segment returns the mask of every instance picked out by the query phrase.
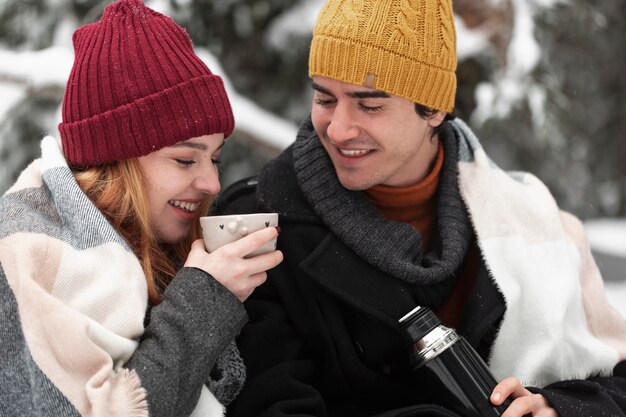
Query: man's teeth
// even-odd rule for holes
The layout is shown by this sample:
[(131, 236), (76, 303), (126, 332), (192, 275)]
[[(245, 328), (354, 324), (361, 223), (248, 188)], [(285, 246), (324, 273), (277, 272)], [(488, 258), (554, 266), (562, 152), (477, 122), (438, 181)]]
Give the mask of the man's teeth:
[(369, 152), (369, 150), (355, 150), (339, 149), (340, 153), (347, 156), (358, 156), (363, 155)]
[(174, 200), (170, 200), (169, 203), (174, 206), (189, 212), (195, 212), (200, 204), (196, 203), (185, 202)]

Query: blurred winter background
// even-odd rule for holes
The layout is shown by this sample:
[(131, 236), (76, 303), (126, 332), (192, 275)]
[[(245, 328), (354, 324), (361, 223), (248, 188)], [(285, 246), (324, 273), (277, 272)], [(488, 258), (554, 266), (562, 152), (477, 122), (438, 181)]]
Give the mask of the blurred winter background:
[[(550, 187), (560, 205), (585, 221), (596, 258), (601, 267), (610, 301), (626, 316), (626, 105), (626, 0), (453, 0), (457, 26), (459, 67), (458, 115), (469, 122), (494, 160), (505, 169), (532, 171)], [(293, 141), (297, 125), (309, 112), (310, 87), (307, 75), (307, 57), (310, 33), (322, 0), (146, 0), (146, 4), (169, 15), (187, 29), (201, 58), (226, 80), (238, 126), (225, 150), (222, 177), (224, 187), (237, 179), (255, 173), (262, 164)], [(0, 0), (0, 193), (5, 192), (28, 162), (39, 155), (38, 143), (44, 134), (57, 134), (63, 90), (74, 58), (71, 37), (76, 27), (98, 19), (109, 1), (87, 0)]]

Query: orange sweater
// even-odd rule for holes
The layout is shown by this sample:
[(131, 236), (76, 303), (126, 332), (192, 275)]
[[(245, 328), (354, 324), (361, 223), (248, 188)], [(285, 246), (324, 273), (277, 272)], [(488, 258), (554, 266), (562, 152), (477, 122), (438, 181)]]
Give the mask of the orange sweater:
[[(378, 185), (365, 191), (369, 199), (386, 218), (402, 222), (408, 223), (420, 232), (422, 239), (422, 251), (424, 252), (428, 244), (436, 218), (437, 201), (436, 196), (444, 154), (442, 145), (440, 145), (433, 167), (429, 175), (417, 184), (405, 187), (393, 187)], [(454, 327), (459, 324), (463, 308), (470, 294), (476, 279), (479, 263), (479, 250), (474, 240), (470, 247), (463, 266), (460, 278), (454, 290), (447, 300), (435, 310), (444, 325)]]

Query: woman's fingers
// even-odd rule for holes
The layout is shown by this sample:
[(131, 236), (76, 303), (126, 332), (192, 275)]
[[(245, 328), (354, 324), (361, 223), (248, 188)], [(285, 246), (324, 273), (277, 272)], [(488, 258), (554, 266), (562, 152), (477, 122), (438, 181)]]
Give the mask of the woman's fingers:
[(249, 273), (253, 274), (266, 271), (275, 267), (282, 262), (283, 258), (283, 254), (280, 250), (276, 250), (271, 252), (255, 256), (255, 257), (247, 259), (249, 266)]
[(245, 256), (276, 238), (278, 234), (278, 228), (269, 227), (253, 233), (234, 242), (225, 245), (211, 253), (207, 253), (204, 246), (204, 241), (200, 239), (193, 242), (185, 266), (194, 267), (204, 270), (232, 292), (239, 300), (243, 301), (260, 285), (267, 279), (266, 271), (275, 267), (284, 259), (281, 251), (276, 250), (249, 258)]
[(238, 283), (238, 292), (244, 292), (249, 289), (251, 293), (256, 287), (257, 287), (265, 282), (267, 278), (267, 272), (259, 272), (261, 273), (254, 274), (246, 277), (245, 281), (241, 280)]
[(223, 248), (232, 250), (236, 256), (242, 257), (247, 255), (257, 249), (274, 239), (278, 237), (278, 229), (274, 227), (268, 227), (254, 232), (234, 242), (224, 246)]
[(191, 246), (192, 250), (194, 249), (199, 250), (197, 249), (204, 250), (205, 250), (204, 240), (202, 239), (197, 239), (193, 241)]
[(193, 241), (186, 261), (184, 266), (191, 267), (196, 267), (201, 269), (205, 269), (203, 266), (204, 262), (204, 258), (207, 253), (205, 247), (203, 239), (198, 239)]

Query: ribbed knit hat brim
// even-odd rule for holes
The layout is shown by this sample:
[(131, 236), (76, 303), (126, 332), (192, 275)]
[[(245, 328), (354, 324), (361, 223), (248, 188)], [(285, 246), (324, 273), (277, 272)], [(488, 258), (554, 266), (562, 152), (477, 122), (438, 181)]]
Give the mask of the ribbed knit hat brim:
[(315, 37), (311, 45), (309, 70), (311, 76), (321, 76), (357, 85), (366, 85), (369, 73), (375, 75), (375, 80), (371, 87), (397, 96), (402, 97), (430, 108), (449, 112), (453, 111), (457, 84), (455, 72), (428, 64), (421, 60), (365, 44), (357, 43), (327, 36), (320, 35)]

